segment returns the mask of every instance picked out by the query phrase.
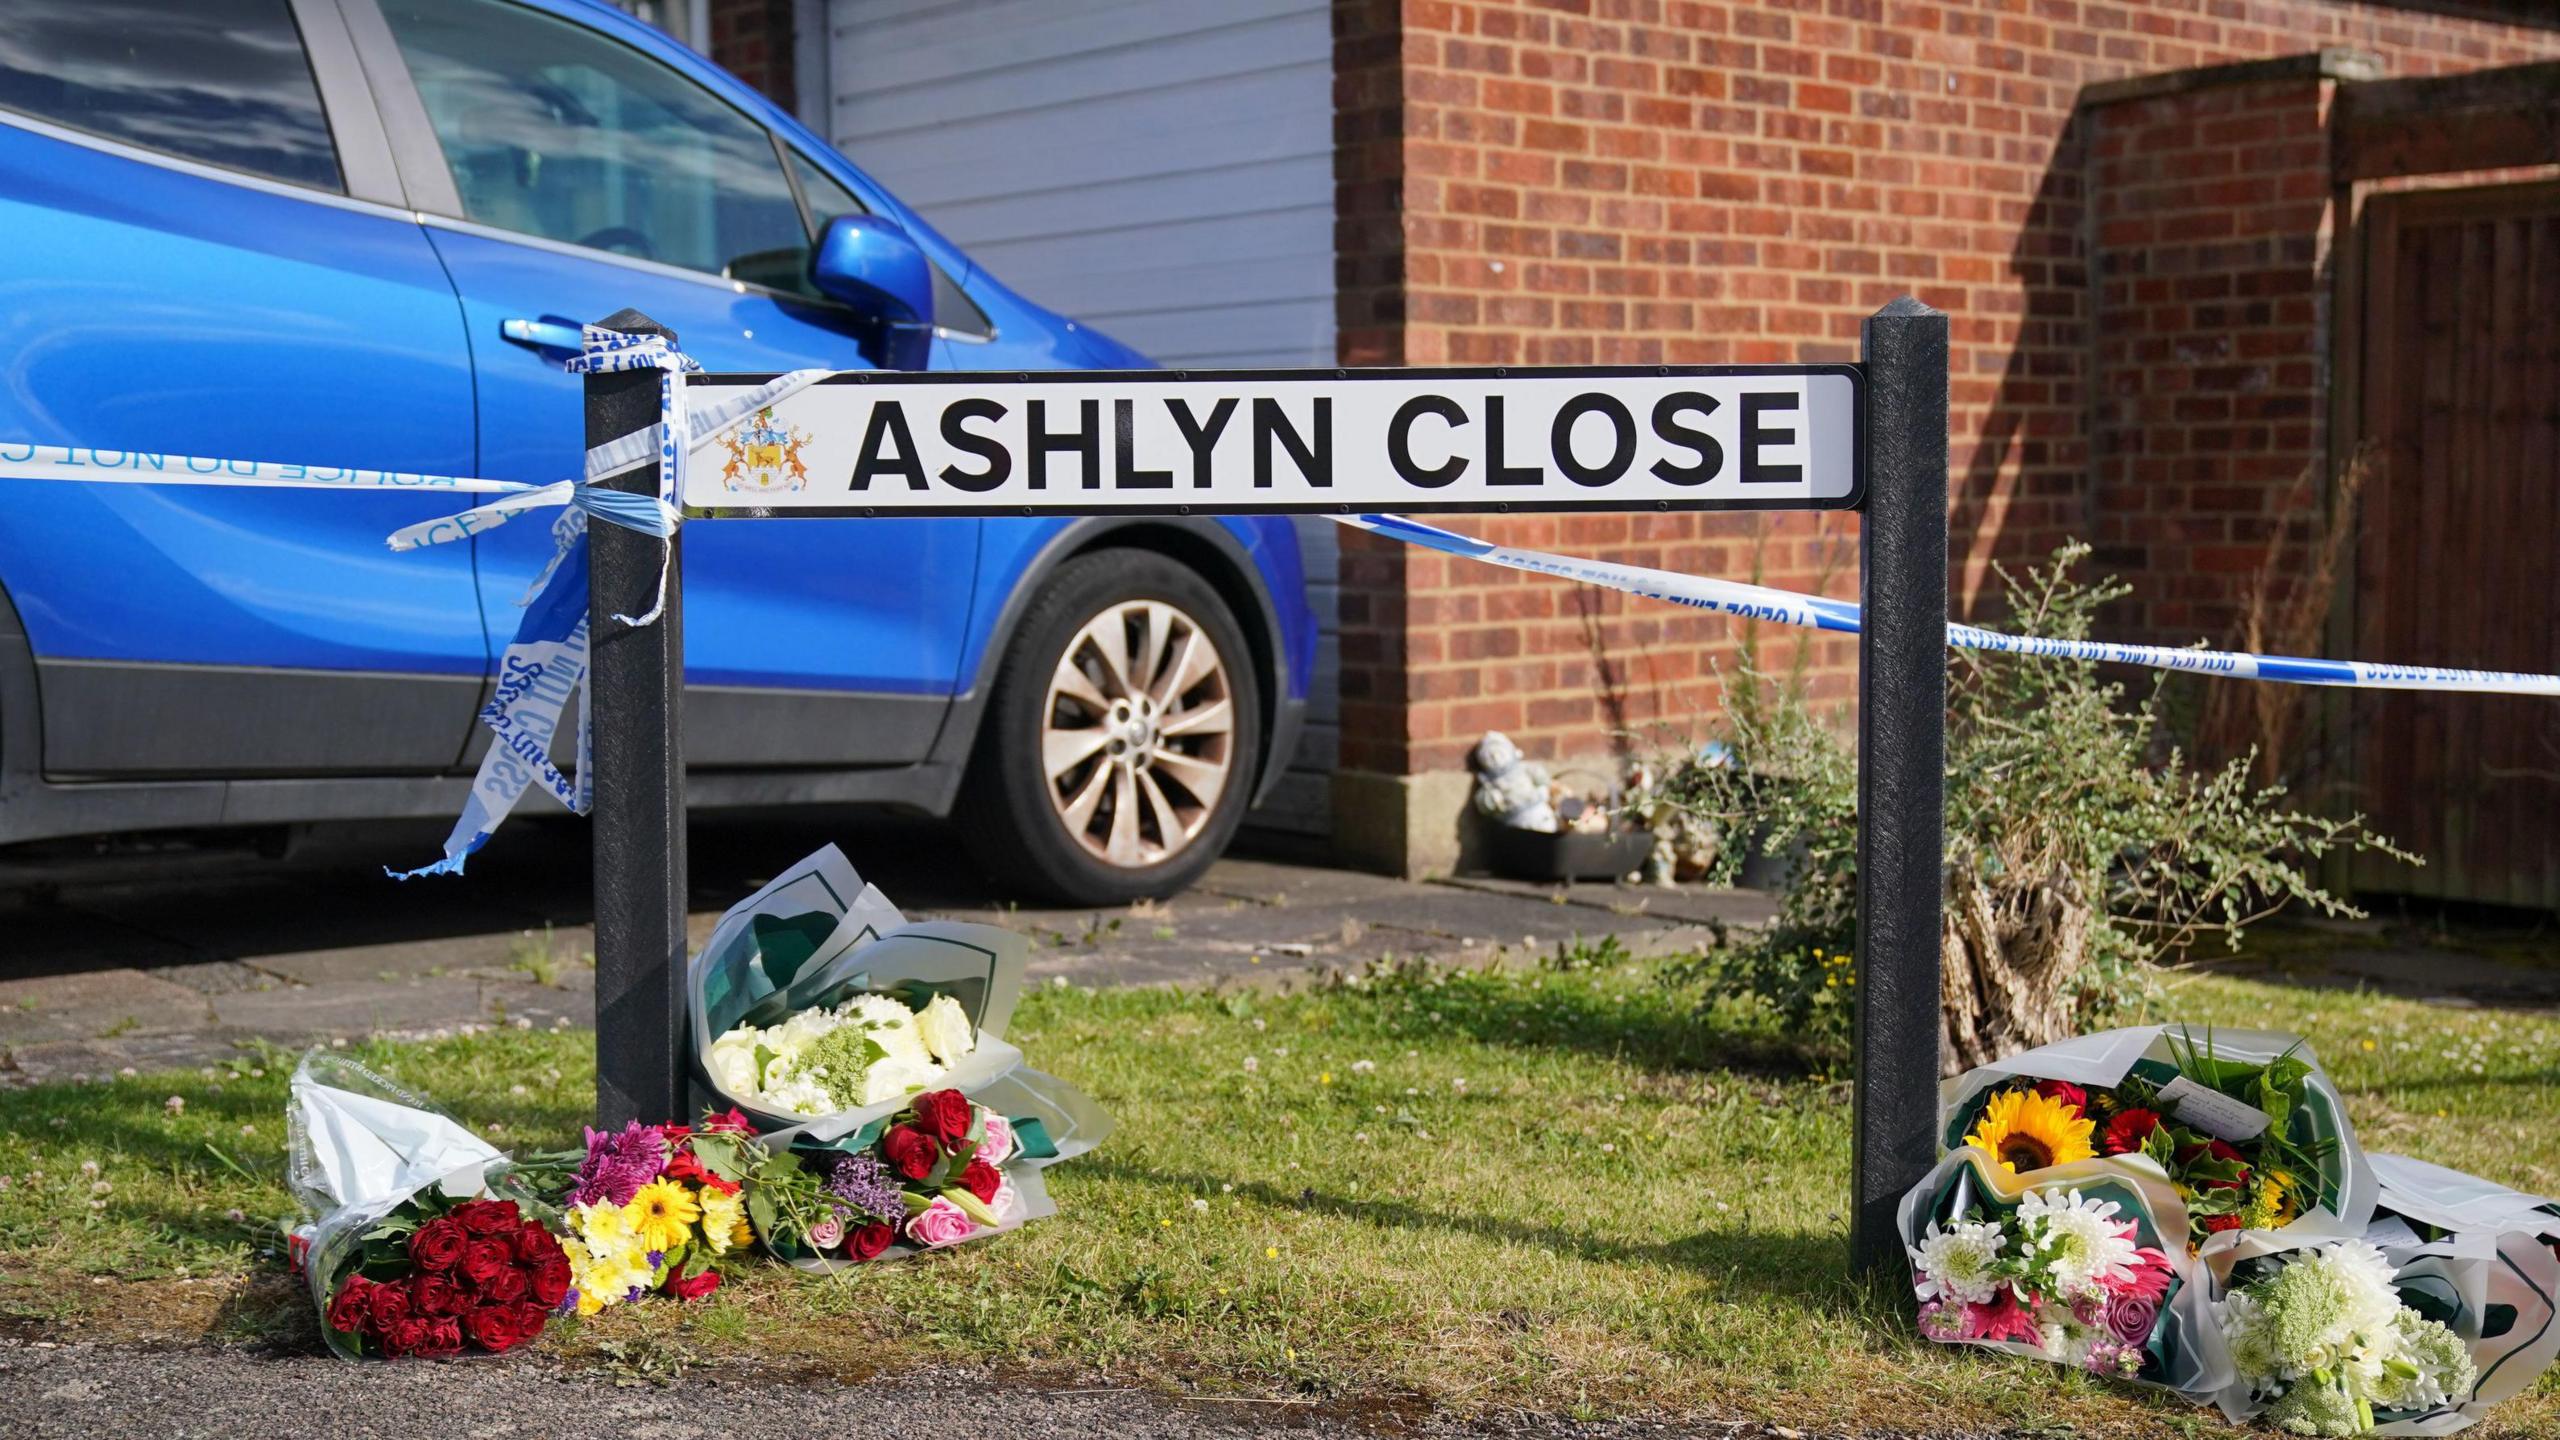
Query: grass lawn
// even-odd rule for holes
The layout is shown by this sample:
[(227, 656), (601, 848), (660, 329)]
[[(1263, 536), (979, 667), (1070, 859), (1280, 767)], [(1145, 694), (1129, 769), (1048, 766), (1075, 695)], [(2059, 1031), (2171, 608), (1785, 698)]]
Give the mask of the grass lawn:
[[(1495, 974), (1380, 976), (1362, 985), (1286, 994), (1044, 989), (1023, 1004), (1014, 1035), (1041, 1065), (1081, 1082), (1122, 1120), (1103, 1150), (1050, 1172), (1063, 1215), (1006, 1239), (830, 1281), (750, 1263), (701, 1306), (655, 1301), (554, 1331), (544, 1345), (643, 1370), (731, 1356), (853, 1376), (930, 1358), (1352, 1404), (1763, 1419), (1804, 1428), (2177, 1437), (2221, 1432), (2219, 1415), (2041, 1366), (1935, 1347), (1915, 1337), (1906, 1300), (1866, 1289), (1844, 1272), (1848, 1086), (1744, 1016), (1700, 1012), (1698, 998), (1610, 952)], [(259, 1338), (316, 1347), (311, 1309), (280, 1276), (282, 1103), (291, 1056), (271, 1053), (222, 1069), (0, 1092), (0, 1316), (97, 1335)], [(2195, 978), (2174, 991), (2180, 1018), (2307, 1031), (2345, 1090), (2363, 1139), (2550, 1194), (2560, 1180), (2560, 1020)], [(356, 1048), (504, 1144), (554, 1148), (572, 1140), (591, 1100), (591, 1037), (501, 1030), (432, 1043)], [(2550, 1381), (2474, 1433), (2486, 1439), (2560, 1434), (2560, 1384)]]

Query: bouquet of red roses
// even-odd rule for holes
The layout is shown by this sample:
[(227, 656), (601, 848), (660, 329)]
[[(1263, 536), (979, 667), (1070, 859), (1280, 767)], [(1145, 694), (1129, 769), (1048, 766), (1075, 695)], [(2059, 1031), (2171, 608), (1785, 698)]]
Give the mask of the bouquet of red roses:
[(333, 1343), (351, 1354), (450, 1356), (469, 1348), (500, 1354), (538, 1336), (570, 1291), (571, 1267), (559, 1241), (544, 1225), (525, 1217), (516, 1201), (485, 1198), (446, 1203), (431, 1190), (404, 1203), (363, 1235), (348, 1268), (334, 1283), (324, 1317)]
[(493, 1194), (493, 1187), (529, 1196), (509, 1159), (410, 1090), (330, 1051), (314, 1050), (299, 1064), (289, 1088), (287, 1179), (308, 1217), (289, 1236), (294, 1261), (310, 1288), (328, 1344), (339, 1354), (448, 1356), (470, 1349), (502, 1352), (537, 1336), (572, 1285), (569, 1258), (558, 1239), (516, 1199)]

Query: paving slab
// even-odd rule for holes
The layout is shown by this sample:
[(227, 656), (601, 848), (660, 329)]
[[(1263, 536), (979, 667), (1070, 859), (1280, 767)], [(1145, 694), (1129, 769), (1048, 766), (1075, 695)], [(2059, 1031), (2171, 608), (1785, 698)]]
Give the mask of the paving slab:
[[(415, 827), (355, 827), (278, 857), (163, 854), (101, 866), (89, 879), (75, 863), (0, 864), (0, 1072), (23, 1080), (155, 1063), (203, 1064), (255, 1039), (290, 1045), (380, 1031), (415, 1033), (501, 1019), (593, 1023), (591, 894), (587, 831), (575, 824), (511, 826), (461, 877), (392, 883), (381, 872), (431, 853), (435, 835)], [(1033, 975), (1084, 984), (1273, 982), (1398, 955), (1480, 964), (1612, 934), (1636, 954), (1693, 949), (1712, 939), (1709, 922), (1759, 914), (1766, 902), (1598, 886), (1536, 887), (1489, 880), (1422, 883), (1250, 854), (1224, 857), (1189, 891), (1168, 901), (1111, 907), (1048, 906), (999, 895), (944, 830), (867, 818), (796, 816), (703, 818), (694, 826), (688, 932), (700, 944), (724, 909), (815, 848), (834, 840), (909, 916), (997, 924), (1028, 938)]]
[(138, 969), (121, 967), (50, 975), (38, 974), (0, 981), (0, 1045), (86, 1039), (131, 1032), (166, 1033), (203, 1024), (208, 998), (196, 991)]
[(1582, 882), (1561, 885), (1487, 877), (1450, 877), (1437, 883), (1518, 898), (1545, 899), (1557, 904), (1596, 909), (1628, 919), (1653, 918), (1691, 924), (1762, 925), (1777, 915), (1778, 896), (1771, 892), (1708, 886), (1673, 887)]

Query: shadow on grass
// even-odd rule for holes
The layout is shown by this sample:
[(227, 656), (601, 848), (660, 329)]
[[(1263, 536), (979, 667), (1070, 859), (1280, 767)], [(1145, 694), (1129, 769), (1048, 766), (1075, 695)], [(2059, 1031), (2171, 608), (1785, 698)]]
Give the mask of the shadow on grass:
[[(116, 1168), (138, 1168), (179, 1179), (188, 1191), (216, 1190), (216, 1197), (176, 1202), (139, 1199), (125, 1186), (109, 1202), (116, 1218), (145, 1222), (166, 1239), (216, 1247), (238, 1245), (246, 1238), (275, 1242), (270, 1224), (289, 1202), (283, 1151), (286, 1091), (273, 1083), (213, 1082), (189, 1077), (168, 1087), (185, 1102), (183, 1124), (171, 1122), (160, 1099), (140, 1096), (130, 1088), (49, 1086), (0, 1093), (0, 1133), (16, 1136), (34, 1151), (112, 1159)], [(577, 1142), (578, 1128), (546, 1097), (476, 1101), (468, 1107), (478, 1133), (500, 1132), (496, 1143), (519, 1154), (562, 1149)], [(237, 1197), (250, 1220), (231, 1220), (232, 1197), (218, 1193), (250, 1186), (265, 1187), (272, 1195)]]
[[(1872, 1317), (1876, 1292), (1850, 1273), (1846, 1236), (1775, 1233), (1742, 1228), (1712, 1229), (1647, 1244), (1611, 1240), (1536, 1221), (1431, 1210), (1403, 1200), (1362, 1198), (1309, 1186), (1294, 1190), (1260, 1181), (1235, 1185), (1234, 1195), (1273, 1207), (1380, 1228), (1457, 1235), (1540, 1250), (1596, 1264), (1661, 1265), (1714, 1276), (1728, 1296), (1778, 1301), (1811, 1313), (1840, 1318)], [(1094, 1155), (1077, 1161), (1079, 1170), (1188, 1196), (1208, 1192), (1226, 1182), (1215, 1176), (1169, 1172)]]
[(1847, 1064), (1845, 1052), (1788, 1035), (1766, 1020), (1756, 1023), (1738, 1007), (1715, 1003), (1702, 986), (1659, 980), (1664, 992), (1640, 1002), (1619, 1003), (1572, 979), (1570, 972), (1550, 972), (1563, 983), (1531, 991), (1509, 980), (1480, 984), (1465, 975), (1438, 986), (1401, 973), (1343, 993), (1419, 999), (1437, 1011), (1437, 1029), (1503, 1049), (1570, 1049), (1652, 1069), (1691, 1071), (1727, 1071), (1777, 1082), (1826, 1077)]

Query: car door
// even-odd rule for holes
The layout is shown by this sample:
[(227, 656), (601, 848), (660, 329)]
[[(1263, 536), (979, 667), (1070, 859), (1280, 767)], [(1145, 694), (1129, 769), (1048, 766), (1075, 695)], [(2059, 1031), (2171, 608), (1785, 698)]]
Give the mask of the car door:
[[(300, 462), (468, 475), (475, 462), (469, 357), (450, 282), (403, 198), (335, 8), (265, 0), (11, 0), (0, 8), (0, 399), (0, 449), (13, 440), (179, 456)], [(389, 553), (390, 531), (459, 507), (461, 496), (0, 481), (0, 574), (36, 656), (44, 770), (60, 778), (432, 773), (456, 764), (489, 665), (467, 546)]]
[[(382, 0), (380, 10), (454, 190), (452, 216), (429, 219), (430, 233), (458, 288), (475, 352), (483, 469), (494, 477), (550, 480), (574, 475), (582, 450), (581, 381), (559, 365), (575, 348), (577, 323), (634, 307), (675, 332), (683, 349), (713, 372), (863, 367), (862, 318), (807, 288), (808, 222), (773, 136), (742, 106), (684, 68), (686, 55), (631, 21), (510, 0)], [(865, 765), (921, 761), (942, 724), (957, 676), (977, 558), (976, 521), (882, 522), (849, 520), (700, 522), (684, 530), (688, 756), (697, 767)], [(515, 600), (551, 553), (544, 527), (517, 523), (478, 538), (483, 605), (494, 642), (513, 632)]]

